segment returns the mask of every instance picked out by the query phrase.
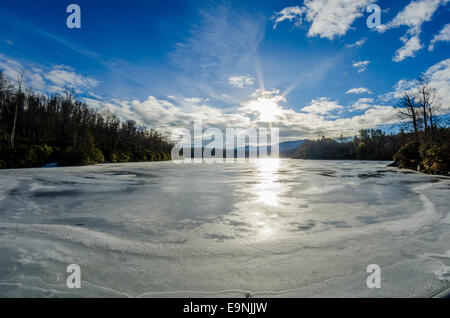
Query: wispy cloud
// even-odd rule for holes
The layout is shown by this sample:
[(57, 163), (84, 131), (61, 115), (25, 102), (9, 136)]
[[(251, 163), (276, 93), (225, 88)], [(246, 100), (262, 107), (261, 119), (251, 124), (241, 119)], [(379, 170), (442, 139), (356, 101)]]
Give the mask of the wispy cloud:
[(177, 43), (176, 48), (169, 56), (174, 64), (184, 71), (189, 73), (190, 77), (194, 76), (197, 78), (201, 77), (202, 83), (211, 78), (217, 79), (217, 73), (223, 74), (228, 73), (234, 69), (250, 64), (258, 46), (264, 36), (265, 26), (263, 17), (242, 11), (238, 12), (233, 7), (226, 5), (220, 5), (211, 10), (210, 7), (199, 9), (198, 14), (198, 22), (191, 27), (190, 34), (184, 41)]
[(449, 0), (413, 0), (399, 12), (391, 21), (386, 24), (379, 26), (381, 27), (376, 29), (381, 32), (385, 32), (387, 30), (392, 28), (396, 28), (402, 26), (406, 26), (409, 28), (409, 32), (416, 31), (421, 28), (422, 24), (431, 20), (434, 14), (438, 8), (441, 4), (446, 4)]
[(8, 39), (4, 39), (3, 41), (10, 46), (14, 46), (15, 45), (14, 42)]
[(358, 87), (360, 88), (353, 88), (347, 91), (346, 94), (365, 94), (363, 93), (371, 94), (371, 91), (369, 89), (362, 87)]
[(272, 19), (274, 22), (274, 30), (278, 23), (287, 20), (293, 22), (295, 26), (301, 26), (304, 18), (310, 25), (308, 32), (308, 37), (313, 37), (318, 36), (323, 38), (327, 38), (331, 40), (337, 37), (345, 35), (355, 20), (363, 16), (363, 11), (367, 5), (374, 1), (368, 0), (337, 0), (333, 1), (325, 0), (305, 0), (302, 7), (295, 6), (293, 7), (287, 7), (276, 13)]
[(373, 0), (339, 0), (335, 1), (321, 0), (306, 0), (304, 4), (306, 8), (306, 18), (311, 24), (308, 34), (309, 37), (318, 36), (330, 39), (340, 36), (345, 35), (355, 20), (363, 16), (363, 11)]
[(184, 101), (191, 104), (196, 104), (208, 102), (209, 100), (208, 98), (192, 97), (188, 98), (184, 98)]
[(63, 66), (55, 66), (54, 69), (44, 75), (46, 79), (50, 81), (58, 87), (64, 87), (66, 86), (87, 89), (89, 88), (93, 88), (98, 85), (98, 81), (91, 78), (86, 77), (76, 73), (70, 68)]
[(449, 42), (450, 40), (450, 24), (447, 24), (442, 28), (438, 34), (434, 35), (433, 39), (430, 42), (430, 44), (428, 48), (429, 51), (433, 51), (436, 43), (441, 41), (442, 42)]
[(399, 62), (402, 61), (408, 57), (415, 57), (415, 53), (423, 48), (423, 45), (421, 44), (419, 34), (415, 34), (414, 36), (408, 38), (406, 35), (401, 38), (401, 40), (404, 44), (404, 46), (403, 46), (396, 51), (394, 56), (392, 60), (395, 62)]
[(36, 67), (32, 65), (24, 64), (0, 54), (0, 71), (3, 71), (4, 76), (11, 81), (15, 82), (23, 71), (25, 71), (24, 76), (26, 86), (43, 93), (50, 93), (62, 91), (66, 88), (72, 88), (77, 92), (87, 91), (97, 86), (99, 82), (92, 78), (81, 75), (74, 71), (71, 67), (63, 65), (56, 65), (49, 68), (41, 67)]
[[(431, 87), (436, 88), (437, 95), (441, 102), (440, 108), (444, 113), (450, 111), (450, 57), (430, 67), (422, 74), (425, 79), (429, 81)], [(402, 97), (405, 92), (410, 92), (414, 91), (418, 81), (414, 79), (403, 79), (398, 81), (394, 87), (394, 90), (378, 97), (385, 101), (392, 101)]]
[(368, 40), (368, 38), (367, 37), (363, 37), (362, 39), (355, 42), (355, 43), (348, 44), (344, 45), (348, 48), (358, 47), (362, 47)]
[(254, 78), (248, 75), (243, 75), (241, 76), (232, 76), (228, 78), (230, 85), (231, 85), (235, 87), (243, 88), (247, 86), (252, 86), (256, 83), (255, 82)]
[(287, 7), (278, 12), (277, 11), (271, 19), (272, 20), (274, 24), (273, 29), (276, 29), (278, 24), (286, 20), (287, 20), (294, 23), (294, 25), (298, 27), (302, 25), (302, 20), (303, 22), (302, 16), (304, 12), (304, 9), (299, 7), (300, 6), (290, 6), (292, 7)]
[(16, 28), (17, 27), (23, 29), (27, 32), (34, 34), (47, 39), (52, 40), (77, 53), (94, 59), (99, 59), (100, 57), (98, 54), (79, 45), (74, 42), (69, 40), (65, 38), (49, 32), (42, 28), (25, 20), (19, 18), (13, 15), (5, 10), (0, 8), (0, 19)]
[(408, 29), (406, 34), (399, 39), (405, 44), (396, 51), (393, 61), (400, 62), (409, 57), (415, 57), (417, 51), (420, 51), (424, 47), (421, 43), (420, 38), (421, 31), (423, 23), (430, 21), (440, 5), (444, 5), (450, 0), (416, 0), (411, 2), (406, 6), (388, 23), (380, 26), (377, 30), (380, 32), (384, 32), (389, 29), (407, 25)]
[(432, 87), (436, 89), (437, 95), (440, 99), (441, 103), (440, 107), (443, 112), (450, 112), (450, 57), (428, 68), (424, 75), (425, 79), (427, 79)]
[(352, 109), (355, 110), (365, 110), (371, 108), (372, 108), (375, 106), (371, 103), (375, 102), (373, 98), (359, 98), (354, 104), (353, 102)]
[(366, 60), (364, 61), (353, 62), (353, 67), (356, 68), (358, 73), (361, 73), (365, 71), (370, 63), (370, 61)]
[(322, 98), (316, 99), (311, 101), (310, 105), (306, 106), (301, 109), (302, 112), (305, 112), (314, 114), (323, 115), (328, 114), (336, 110), (343, 109), (343, 106), (341, 106), (335, 101), (330, 101), (329, 98), (325, 97), (320, 97)]

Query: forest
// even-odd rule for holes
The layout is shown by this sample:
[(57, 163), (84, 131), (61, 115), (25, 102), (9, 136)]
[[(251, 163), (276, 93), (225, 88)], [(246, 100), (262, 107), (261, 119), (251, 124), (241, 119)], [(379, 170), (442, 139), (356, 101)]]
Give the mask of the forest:
[(163, 135), (154, 130), (138, 125), (133, 121), (122, 121), (114, 114), (108, 111), (100, 113), (78, 100), (73, 93), (69, 90), (62, 94), (56, 94), (49, 96), (35, 92), (29, 89), (22, 89), (21, 80), (17, 83), (10, 83), (0, 71), (0, 168), (16, 168), (39, 167), (50, 165), (56, 166), (83, 165), (108, 162), (113, 163), (170, 160), (170, 153), (172, 146)]
[(358, 137), (357, 135), (350, 140), (342, 136), (338, 139), (322, 137), (315, 141), (307, 141), (302, 144), (298, 150), (297, 157), (304, 159), (359, 160), (392, 160), (394, 155), (400, 148), (404, 144), (410, 140), (411, 135), (403, 131), (399, 134), (385, 134), (382, 130), (376, 129), (360, 130)]

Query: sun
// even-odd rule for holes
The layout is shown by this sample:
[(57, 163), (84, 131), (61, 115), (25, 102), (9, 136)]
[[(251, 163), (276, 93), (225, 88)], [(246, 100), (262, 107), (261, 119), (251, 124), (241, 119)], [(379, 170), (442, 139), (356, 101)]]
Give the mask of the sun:
[(249, 108), (253, 111), (257, 112), (259, 116), (259, 120), (266, 122), (271, 122), (276, 120), (277, 116), (281, 114), (281, 109), (274, 98), (258, 98), (257, 100), (253, 101), (249, 104)]

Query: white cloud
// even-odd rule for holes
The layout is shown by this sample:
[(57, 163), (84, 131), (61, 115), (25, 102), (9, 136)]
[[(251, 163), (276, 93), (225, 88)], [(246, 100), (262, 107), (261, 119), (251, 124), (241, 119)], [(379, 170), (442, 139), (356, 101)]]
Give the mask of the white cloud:
[(415, 53), (423, 48), (423, 46), (420, 42), (420, 40), (419, 35), (414, 35), (408, 39), (407, 36), (401, 37), (401, 41), (405, 44), (395, 52), (395, 57), (394, 55), (393, 60), (394, 62), (398, 62), (402, 61), (408, 57), (415, 57)]
[(350, 28), (352, 23), (358, 18), (363, 16), (363, 12), (367, 5), (374, 1), (371, 0), (305, 0), (304, 5), (306, 9), (306, 20), (312, 24), (308, 32), (309, 37), (319, 36), (323, 38), (333, 39), (335, 37), (345, 35)]
[(29, 80), (27, 81), (30, 87), (32, 87), (37, 90), (41, 91), (45, 90), (46, 84), (41, 74), (37, 72), (35, 73), (29, 72), (31, 73), (26, 73), (26, 78)]
[(223, 109), (207, 105), (191, 105), (188, 109), (176, 104), (163, 99), (159, 99), (153, 96), (149, 96), (147, 100), (141, 101), (137, 100), (129, 101), (117, 101), (104, 106), (113, 111), (122, 111), (121, 115), (127, 118), (131, 115), (133, 120), (141, 122), (166, 134), (169, 136), (173, 129), (190, 128), (195, 120), (202, 120), (206, 127), (216, 127), (223, 130), (227, 127), (243, 127), (247, 125), (249, 119), (242, 112), (230, 113), (225, 112)]
[(358, 47), (362, 47), (367, 41), (368, 39), (365, 37), (360, 40), (359, 40), (354, 43), (344, 45), (348, 48)]
[(280, 95), (280, 91), (276, 89), (268, 90), (261, 89), (257, 89), (252, 95), (252, 99), (243, 103), (239, 109), (243, 113), (248, 115), (253, 116), (254, 120), (258, 121), (267, 122), (272, 121), (280, 119), (278, 116), (282, 113), (282, 109), (280, 104), (285, 102), (286, 100), (284, 96)]
[(400, 98), (407, 92), (412, 92), (414, 88), (415, 88), (417, 84), (417, 80), (407, 80), (403, 79), (398, 81), (394, 87), (394, 91), (389, 92), (382, 95), (378, 96), (381, 100), (386, 102)]
[(302, 108), (301, 111), (314, 114), (323, 115), (328, 114), (334, 111), (339, 109), (343, 109), (343, 106), (341, 106), (335, 101), (331, 101), (326, 97), (322, 97), (314, 101), (313, 99), (310, 104), (310, 105), (307, 106)]
[(95, 80), (87, 77), (85, 77), (70, 70), (67, 70), (67, 68), (59, 66), (54, 68), (53, 70), (49, 72), (44, 75), (46, 79), (50, 81), (59, 87), (65, 87), (65, 86), (77, 88), (82, 88), (86, 89), (95, 87), (99, 82)]
[(95, 109), (101, 109), (102, 105), (102, 101), (98, 99), (84, 97), (82, 100), (87, 105), (92, 108)]
[(367, 67), (370, 63), (370, 61), (366, 60), (367, 61), (363, 61), (353, 62), (353, 67), (357, 68), (357, 72), (360, 73), (364, 72), (367, 68)]
[(184, 101), (191, 104), (196, 104), (204, 102), (208, 102), (210, 100), (207, 98), (192, 97), (190, 98), (184, 98)]
[(424, 77), (429, 81), (431, 86), (436, 89), (437, 95), (441, 102), (441, 108), (443, 112), (450, 112), (450, 58), (449, 58), (436, 64), (431, 67), (424, 73)]
[(435, 43), (440, 41), (445, 42), (449, 42), (450, 40), (450, 24), (448, 24), (443, 27), (443, 28), (438, 34), (434, 35), (433, 39), (430, 41), (429, 50), (429, 51), (433, 51), (434, 49)]
[[(450, 110), (450, 57), (430, 67), (422, 74), (425, 79), (429, 81), (430, 86), (436, 89), (438, 99), (440, 100), (441, 105), (440, 107), (443, 113), (448, 113)], [(402, 97), (407, 92), (413, 92), (418, 82), (415, 80), (401, 79), (394, 87), (394, 91), (379, 96), (381, 100), (387, 101), (394, 100)]]
[(293, 22), (295, 26), (299, 27), (302, 23), (302, 19), (303, 9), (298, 6), (290, 6), (292, 7), (287, 7), (280, 11), (281, 12), (276, 12), (274, 16), (270, 19), (274, 21), (274, 24), (273, 29), (276, 29), (278, 23), (288, 20), (291, 22)]
[(280, 133), (286, 136), (291, 136), (291, 138), (317, 138), (317, 136), (321, 136), (338, 137), (339, 135), (350, 136), (357, 134), (360, 129), (373, 128), (379, 125), (392, 124), (399, 122), (397, 111), (391, 106), (383, 106), (375, 105), (368, 109), (364, 110), (358, 115), (352, 115), (353, 109), (349, 109), (347, 115), (337, 118), (333, 116), (325, 116), (315, 113), (301, 113), (286, 109), (280, 117), (281, 119), (276, 123), (280, 129)]
[(22, 65), (14, 60), (6, 58), (6, 57), (0, 54), (0, 69), (5, 77), (10, 80), (16, 82), (24, 69)]
[(241, 76), (233, 76), (229, 77), (229, 84), (236, 87), (243, 88), (247, 86), (252, 86), (256, 83), (255, 82), (254, 78), (248, 75), (245, 75)]
[(387, 29), (394, 28), (404, 25), (404, 26), (408, 26), (410, 30), (414, 30), (418, 31), (421, 27), (424, 22), (430, 21), (432, 17), (438, 8), (440, 4), (444, 4), (449, 0), (415, 0), (417, 1), (412, 1), (399, 12), (395, 18), (386, 24), (381, 26), (378, 30), (382, 32), (386, 31)]
[(103, 99), (103, 97), (91, 91), (92, 92), (88, 92), (87, 94), (92, 97), (97, 99), (101, 99), (99, 100)]
[(358, 88), (354, 88), (347, 91), (346, 94), (365, 94), (363, 93), (371, 94), (371, 91), (369, 89), (362, 87)]
[(384, 32), (389, 29), (407, 25), (408, 30), (406, 35), (402, 36), (400, 40), (405, 44), (402, 47), (396, 51), (393, 61), (398, 62), (402, 61), (408, 57), (415, 57), (415, 53), (423, 48), (419, 36), (421, 32), (422, 24), (430, 21), (440, 5), (444, 5), (450, 0), (416, 0), (411, 2), (400, 11), (394, 19), (377, 29), (380, 32)]
[[(214, 127), (223, 131), (227, 128), (267, 128), (267, 119), (264, 115), (274, 114), (272, 126), (280, 129), (280, 141), (307, 138), (315, 138), (319, 135), (334, 137), (341, 135), (350, 136), (365, 128), (372, 128), (382, 124), (392, 124), (399, 121), (396, 110), (390, 106), (371, 105), (374, 99), (360, 99), (355, 103), (346, 107), (342, 106), (336, 101), (330, 101), (329, 98), (324, 97), (313, 100), (310, 104), (299, 111), (282, 107), (286, 100), (277, 89), (269, 90), (257, 89), (248, 100), (243, 102), (235, 108), (227, 110), (210, 105), (192, 105), (188, 110), (181, 105), (151, 96), (144, 100), (122, 101), (118, 100), (100, 101), (100, 105), (94, 101), (88, 100), (89, 104), (100, 110), (108, 108), (123, 119), (130, 119), (149, 126), (168, 135), (175, 130), (184, 128), (191, 129), (194, 120), (202, 120), (204, 129)], [(355, 110), (359, 111), (358, 115), (352, 115)]]
[(24, 75), (24, 86), (31, 88), (42, 93), (53, 93), (62, 92), (65, 87), (73, 88), (77, 92), (81, 92), (97, 86), (98, 82), (97, 80), (83, 76), (75, 72), (71, 67), (63, 65), (57, 65), (52, 67), (49, 71), (45, 71), (42, 67), (36, 67), (33, 65), (23, 65), (17, 61), (6, 57), (0, 54), (0, 71), (2, 71), (5, 77), (14, 83), (16, 83), (21, 73), (25, 70)]
[(274, 22), (274, 30), (278, 23), (287, 20), (291, 21), (297, 26), (301, 26), (303, 21), (303, 16), (310, 23), (310, 27), (308, 31), (308, 37), (318, 36), (323, 38), (327, 38), (331, 40), (339, 36), (345, 35), (350, 28), (353, 22), (358, 18), (363, 16), (363, 12), (365, 8), (373, 0), (305, 0), (303, 7), (293, 6), (295, 7), (287, 7), (276, 13), (272, 19)]
[(375, 106), (371, 104), (375, 101), (374, 100), (373, 98), (359, 98), (352, 106), (352, 108), (355, 110), (365, 110), (373, 107)]
[[(20, 63), (14, 60), (7, 58), (0, 54), (0, 70), (3, 71), (3, 74), (6, 78), (15, 83), (17, 82), (21, 74), (25, 69)], [(31, 88), (41, 91), (45, 89), (46, 85), (45, 81), (42, 76), (42, 70), (37, 68), (32, 67), (24, 72), (24, 85)]]

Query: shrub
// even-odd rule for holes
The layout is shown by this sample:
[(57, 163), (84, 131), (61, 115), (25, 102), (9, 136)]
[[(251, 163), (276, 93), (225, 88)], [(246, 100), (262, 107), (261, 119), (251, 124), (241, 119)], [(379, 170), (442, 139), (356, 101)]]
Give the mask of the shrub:
[(447, 145), (430, 145), (423, 150), (423, 159), (422, 163), (427, 173), (434, 174), (448, 174), (450, 170), (450, 147)]
[(43, 166), (47, 163), (49, 163), (53, 151), (52, 147), (50, 147), (46, 145), (33, 145), (29, 147), (27, 156), (25, 159), (27, 168), (28, 167), (38, 167)]
[(108, 156), (110, 162), (113, 163), (117, 163), (118, 161), (118, 155), (115, 153), (110, 153)]
[(95, 147), (90, 155), (90, 158), (91, 162), (96, 163), (103, 163), (105, 162), (105, 158), (103, 153), (100, 149), (96, 148)]
[(21, 144), (17, 145), (13, 150), (10, 145), (2, 144), (0, 147), (0, 168), (20, 168), (39, 167), (43, 166), (51, 160), (52, 155), (53, 151), (52, 147), (45, 145), (29, 145)]
[(119, 152), (118, 157), (117, 155), (118, 159), (117, 162), (125, 163), (130, 161), (131, 157), (132, 157), (130, 153), (124, 152)]
[(401, 168), (416, 169), (418, 165), (421, 161), (420, 150), (419, 152), (420, 144), (417, 142), (410, 142), (402, 147), (394, 156), (394, 162), (397, 166)]

